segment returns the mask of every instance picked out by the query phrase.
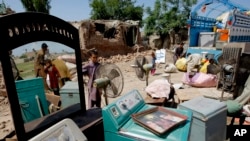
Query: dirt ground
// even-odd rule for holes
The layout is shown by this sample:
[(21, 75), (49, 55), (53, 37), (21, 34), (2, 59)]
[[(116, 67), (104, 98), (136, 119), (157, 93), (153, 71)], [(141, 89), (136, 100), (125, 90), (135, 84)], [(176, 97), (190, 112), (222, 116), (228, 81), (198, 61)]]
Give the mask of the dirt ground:
[[(137, 89), (144, 98), (147, 96), (147, 95), (144, 89), (146, 88), (146, 81), (142, 81), (138, 79), (133, 68), (130, 66), (133, 64), (134, 60), (129, 60), (131, 61), (115, 63), (121, 69), (124, 79), (124, 87), (121, 96), (124, 95), (133, 89)], [(0, 98), (0, 140), (14, 131), (14, 129), (11, 114), (9, 107), (7, 98), (1, 97)], [(171, 52), (167, 51), (166, 56), (166, 63), (164, 64), (158, 64), (156, 69), (156, 73), (154, 76), (150, 75), (149, 76), (149, 84), (155, 80), (158, 79), (163, 79), (162, 75), (164, 74), (165, 65), (173, 62)], [(218, 95), (220, 96), (221, 92), (215, 89), (217, 88), (213, 87), (215, 88), (194, 88), (184, 85), (183, 88), (187, 90), (189, 90), (188, 95), (198, 94), (199, 95), (203, 95), (201, 94), (209, 92), (208, 93), (212, 91)], [(184, 72), (179, 72), (175, 73), (171, 73), (171, 83), (176, 84), (182, 84), (181, 80)], [(119, 97), (115, 98), (109, 98), (109, 103), (110, 103), (119, 98)], [(178, 104), (178, 98), (176, 94), (175, 97), (175, 103)], [(102, 105), (102, 106), (106, 106), (103, 100)], [(150, 52), (149, 50), (146, 54), (149, 56)], [(176, 93), (178, 93), (178, 90), (176, 90)]]
[[(137, 78), (134, 68), (131, 67), (132, 64), (133, 66), (134, 60), (131, 60), (131, 61), (124, 63), (125, 62), (116, 63), (116, 64), (121, 70), (124, 77), (124, 86), (123, 91), (121, 95), (124, 95), (130, 91), (134, 89), (137, 89), (143, 97), (146, 97), (147, 95), (145, 91), (146, 85), (146, 81), (142, 81)], [(154, 76), (150, 74), (149, 75), (148, 84), (149, 82), (149, 84), (155, 80), (159, 79), (163, 79), (163, 76), (161, 75), (165, 74), (164, 69), (166, 64), (157, 64), (157, 66), (156, 71)], [(181, 79), (183, 75), (183, 72), (179, 72), (177, 73), (172, 73), (171, 76), (171, 82), (174, 83), (181, 83)], [(169, 54), (167, 54), (167, 63), (171, 63), (172, 61), (172, 56)], [(109, 98), (110, 103), (111, 102), (118, 98)]]
[[(133, 89), (137, 89), (144, 98), (148, 95), (146, 94), (145, 90), (146, 86), (146, 81), (142, 81), (138, 79), (134, 70), (135, 69), (130, 66), (134, 64), (134, 60), (130, 60), (129, 62), (120, 62), (115, 64), (121, 69), (121, 70), (124, 77), (124, 88), (121, 95), (123, 95), (127, 93)], [(221, 91), (217, 90), (216, 87), (208, 88), (197, 88), (186, 85), (183, 85), (182, 80), (182, 78), (185, 72), (179, 71), (175, 72), (177, 73), (170, 73), (170, 80), (173, 85), (182, 85), (182, 89), (176, 89), (176, 93), (183, 93), (183, 91), (187, 92), (188, 97), (193, 97), (197, 96), (202, 95), (204, 94), (205, 96), (217, 99), (221, 97)], [(164, 79), (163, 75), (167, 73), (164, 72), (166, 64), (169, 64), (173, 62), (172, 55), (171, 51), (166, 51), (166, 61), (165, 63), (157, 64), (156, 72), (155, 75), (153, 75), (149, 74), (149, 78), (148, 82), (149, 84), (155, 80), (160, 79)], [(224, 98), (226, 99), (230, 99), (231, 95), (227, 93), (224, 93)], [(118, 98), (109, 98), (110, 103)], [(146, 58), (150, 58), (149, 53), (151, 52), (149, 51), (145, 54), (147, 54)], [(178, 98), (176, 94), (175, 97), (175, 102), (178, 103)]]

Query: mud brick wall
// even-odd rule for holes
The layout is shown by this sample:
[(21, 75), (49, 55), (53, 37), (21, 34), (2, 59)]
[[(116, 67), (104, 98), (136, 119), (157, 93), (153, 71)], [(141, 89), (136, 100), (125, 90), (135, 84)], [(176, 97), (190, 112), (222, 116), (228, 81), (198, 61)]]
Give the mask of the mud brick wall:
[[(114, 22), (117, 24), (111, 26), (112, 21), (105, 21), (99, 22), (96, 26), (94, 21), (84, 21), (86, 22), (82, 22), (79, 28), (78, 27), (79, 31), (80, 44), (83, 51), (83, 52), (87, 50), (92, 49), (94, 48), (98, 50), (99, 54), (99, 56), (104, 57), (109, 57), (113, 55), (126, 55), (129, 53), (133, 53), (137, 51), (135, 47), (136, 46), (131, 47), (127, 45), (125, 39), (126, 41), (125, 35), (128, 30), (134, 30), (129, 27), (135, 27), (132, 25), (127, 25), (129, 24), (118, 21), (120, 22)], [(137, 45), (138, 43), (140, 47), (141, 45), (141, 39), (140, 35), (139, 28), (136, 28), (137, 39)], [(82, 57), (84, 61), (85, 60), (87, 54), (82, 53)], [(103, 30), (104, 25), (106, 30), (103, 34)], [(110, 30), (115, 27), (115, 32)], [(105, 33), (106, 33), (106, 37), (103, 37)], [(131, 39), (128, 40), (132, 40), (133, 37), (131, 35)], [(108, 36), (107, 38), (107, 34), (109, 34)], [(106, 32), (107, 31), (109, 31), (111, 32)], [(129, 37), (126, 38), (130, 38), (130, 35)]]
[(110, 56), (119, 54), (121, 55), (125, 55), (134, 51), (132, 47), (127, 47), (124, 43), (124, 42), (118, 39), (112, 39), (104, 38), (100, 35), (96, 35), (91, 37), (88, 43), (88, 48), (96, 48), (101, 56), (105, 57), (109, 57)]

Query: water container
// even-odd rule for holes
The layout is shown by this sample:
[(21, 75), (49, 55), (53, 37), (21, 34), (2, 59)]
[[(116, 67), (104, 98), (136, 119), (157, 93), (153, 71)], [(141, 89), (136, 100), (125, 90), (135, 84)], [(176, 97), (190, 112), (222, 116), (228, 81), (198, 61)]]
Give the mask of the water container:
[(15, 82), (20, 106), (22, 115), (24, 122), (28, 122), (36, 119), (48, 114), (49, 113), (48, 106), (49, 108), (46, 98), (44, 88), (43, 79), (40, 77), (31, 79), (24, 80), (20, 80)]

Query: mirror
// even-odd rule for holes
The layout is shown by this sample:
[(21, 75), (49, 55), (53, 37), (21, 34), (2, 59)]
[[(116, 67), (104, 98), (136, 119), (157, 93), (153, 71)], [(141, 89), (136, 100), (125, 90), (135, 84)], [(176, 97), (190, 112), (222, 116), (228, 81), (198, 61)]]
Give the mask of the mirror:
[[(18, 140), (27, 140), (32, 137), (36, 135), (40, 131), (46, 129), (54, 123), (59, 121), (71, 115), (79, 112), (83, 113), (86, 112), (85, 98), (84, 92), (83, 81), (82, 77), (79, 77), (78, 78), (79, 90), (78, 88), (79, 94), (80, 103), (61, 110), (52, 114), (24, 124), (22, 116), (23, 112), (21, 111), (20, 106), (19, 98), (16, 90), (19, 88), (13, 89), (18, 84), (22, 81), (28, 80), (30, 79), (15, 81), (13, 76), (10, 62), (9, 51), (10, 50), (16, 49), (24, 45), (38, 41), (52, 41), (66, 45), (71, 48), (75, 51), (76, 61), (77, 65), (76, 66), (78, 75), (82, 76), (82, 68), (81, 53), (79, 37), (79, 30), (67, 22), (62, 20), (58, 18), (47, 14), (35, 12), (24, 12), (20, 13), (12, 14), (7, 16), (3, 16), (0, 21), (2, 24), (1, 29), (1, 38), (0, 57), (3, 75), (7, 93), (8, 93), (8, 100), (13, 117), (12, 118), (14, 124), (15, 130), (16, 135)], [(27, 89), (24, 89), (25, 84), (20, 86), (24, 91), (35, 87), (31, 85), (26, 85)], [(25, 100), (21, 101), (24, 107), (28, 107), (30, 106), (25, 98)], [(43, 86), (43, 80), (37, 81), (42, 77), (36, 78), (37, 82), (33, 82), (32, 84), (37, 84), (42, 83)], [(50, 53), (56, 47), (50, 46)], [(35, 95), (40, 91), (37, 89), (34, 93), (29, 91)], [(39, 99), (36, 99), (31, 102), (40, 102)], [(16, 22), (15, 23), (16, 19), (23, 19), (19, 22)], [(36, 110), (40, 112), (40, 109)]]
[[(59, 43), (48, 41), (38, 41), (23, 45), (13, 50), (12, 51), (12, 56), (20, 73), (20, 77), (24, 80), (17, 80), (15, 82), (21, 108), (21, 111), (24, 122), (29, 122), (45, 115), (52, 113), (69, 106), (80, 102), (79, 93), (77, 73), (76, 65), (75, 52), (72, 48)], [(46, 53), (44, 57), (45, 62), (41, 62), (43, 63), (38, 66), (43, 66), (45, 74), (43, 78), (39, 71), (43, 71), (35, 65), (39, 52), (41, 52), (41, 47), (44, 42), (48, 47)], [(52, 66), (54, 66), (59, 73), (59, 77), (55, 77), (57, 75)], [(40, 88), (44, 88), (45, 97), (39, 92), (44, 90)], [(52, 65), (50, 68), (49, 62), (45, 61), (49, 59)], [(36, 79), (40, 77), (42, 79)]]

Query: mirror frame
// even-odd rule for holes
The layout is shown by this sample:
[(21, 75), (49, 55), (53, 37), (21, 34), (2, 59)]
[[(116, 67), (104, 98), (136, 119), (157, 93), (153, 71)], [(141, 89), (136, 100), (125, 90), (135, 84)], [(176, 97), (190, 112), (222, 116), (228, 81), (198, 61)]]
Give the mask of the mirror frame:
[[(79, 33), (78, 29), (69, 23), (65, 21), (54, 16), (43, 13), (35, 12), (23, 12), (4, 16), (0, 18), (0, 32), (1, 36), (0, 41), (1, 41), (0, 48), (0, 61), (2, 66), (2, 70), (7, 93), (13, 120), (15, 130), (18, 141), (27, 140), (29, 137), (26, 136), (25, 126), (23, 121), (17, 93), (14, 79), (12, 73), (11, 65), (8, 51), (15, 49), (21, 46), (32, 42), (39, 41), (52, 41), (63, 44), (71, 48), (75, 51), (77, 70), (77, 76), (82, 76), (82, 69), (81, 50), (80, 46)], [(86, 110), (85, 100), (84, 93), (83, 79), (82, 77), (78, 77), (78, 81), (79, 88), (80, 102), (80, 110), (83, 112), (87, 111)]]

